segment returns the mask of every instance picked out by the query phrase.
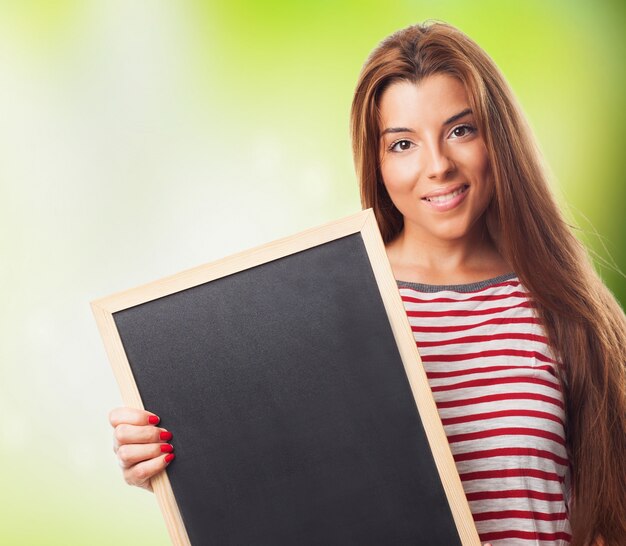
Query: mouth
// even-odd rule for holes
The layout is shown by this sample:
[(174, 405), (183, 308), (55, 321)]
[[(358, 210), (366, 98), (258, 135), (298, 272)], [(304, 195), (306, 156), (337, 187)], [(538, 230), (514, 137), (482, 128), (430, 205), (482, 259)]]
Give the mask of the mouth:
[(456, 188), (446, 193), (436, 193), (424, 197), (421, 199), (430, 203), (441, 204), (448, 203), (456, 197), (466, 192), (469, 187), (469, 184), (462, 184)]

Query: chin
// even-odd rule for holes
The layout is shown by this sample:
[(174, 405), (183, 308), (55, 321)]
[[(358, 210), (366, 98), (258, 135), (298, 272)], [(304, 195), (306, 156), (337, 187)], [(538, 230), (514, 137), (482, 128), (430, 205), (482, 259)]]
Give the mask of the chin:
[(449, 242), (458, 241), (463, 239), (469, 236), (471, 232), (470, 226), (454, 226), (444, 230), (440, 230), (432, 233), (433, 236), (443, 241)]

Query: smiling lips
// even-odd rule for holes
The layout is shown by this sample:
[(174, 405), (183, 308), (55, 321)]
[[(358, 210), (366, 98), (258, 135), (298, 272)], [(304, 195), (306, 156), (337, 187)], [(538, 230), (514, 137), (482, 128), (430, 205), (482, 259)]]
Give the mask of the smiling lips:
[(451, 189), (436, 191), (421, 198), (422, 201), (432, 208), (438, 211), (445, 211), (450, 210), (456, 207), (465, 199), (469, 185), (467, 184), (461, 184)]

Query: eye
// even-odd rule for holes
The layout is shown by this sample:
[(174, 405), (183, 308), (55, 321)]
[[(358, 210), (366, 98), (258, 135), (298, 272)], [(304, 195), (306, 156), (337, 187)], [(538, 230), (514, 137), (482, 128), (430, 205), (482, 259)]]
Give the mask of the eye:
[(476, 129), (471, 125), (467, 124), (463, 124), (456, 127), (452, 129), (451, 134), (454, 138), (459, 138), (475, 133)]
[(392, 152), (398, 152), (405, 151), (411, 148), (413, 144), (410, 140), (402, 139), (396, 141), (391, 144), (388, 150)]

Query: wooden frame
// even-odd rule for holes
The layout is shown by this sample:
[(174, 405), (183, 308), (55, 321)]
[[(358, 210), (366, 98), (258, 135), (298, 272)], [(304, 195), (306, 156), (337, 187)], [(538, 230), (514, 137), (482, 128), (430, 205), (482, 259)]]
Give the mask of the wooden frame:
[[(356, 233), (361, 234), (404, 367), (456, 526), (463, 545), (480, 545), (479, 540), (468, 505), (443, 428), (441, 424), (425, 373), (420, 363), (420, 358), (374, 216), (370, 209), (337, 221), (223, 259), (213, 263), (200, 266), (145, 285), (94, 301), (91, 305), (125, 405), (143, 409), (143, 403), (113, 317), (114, 313), (230, 275)], [(191, 545), (167, 476), (164, 471), (153, 479), (153, 486), (173, 543), (178, 546)]]

